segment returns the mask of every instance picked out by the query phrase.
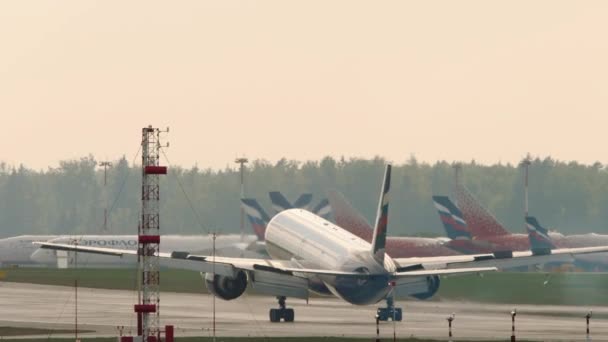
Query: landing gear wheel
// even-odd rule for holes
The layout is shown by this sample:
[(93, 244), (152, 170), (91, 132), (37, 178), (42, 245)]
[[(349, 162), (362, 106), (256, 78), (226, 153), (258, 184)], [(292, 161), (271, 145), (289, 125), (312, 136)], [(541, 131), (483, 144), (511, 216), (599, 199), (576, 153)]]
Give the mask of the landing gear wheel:
[(269, 314), (270, 322), (276, 323), (282, 320), (285, 322), (293, 322), (295, 317), (295, 313), (293, 309), (287, 308), (285, 303), (286, 297), (277, 297), (279, 304), (280, 308), (276, 309), (270, 309)]
[(284, 312), (284, 321), (287, 322), (293, 322), (295, 317), (295, 313), (293, 309), (285, 309)]
[(270, 322), (279, 322), (280, 320), (280, 309), (270, 309), (269, 315), (270, 317)]
[(377, 313), (379, 321), (386, 321), (390, 320), (397, 321), (402, 321), (402, 309), (394, 307), (394, 301), (392, 297), (387, 297), (386, 301), (387, 301), (387, 308), (378, 308)]

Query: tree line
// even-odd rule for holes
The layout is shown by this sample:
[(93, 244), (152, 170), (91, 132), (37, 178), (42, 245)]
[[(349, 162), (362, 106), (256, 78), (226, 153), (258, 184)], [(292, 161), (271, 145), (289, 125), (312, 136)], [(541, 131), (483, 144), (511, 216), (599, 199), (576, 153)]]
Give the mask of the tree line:
[[(2, 237), (25, 234), (94, 234), (103, 232), (104, 208), (108, 208), (108, 232), (133, 234), (137, 229), (141, 189), (141, 170), (139, 165), (132, 165), (123, 157), (113, 162), (113, 166), (107, 169), (107, 185), (104, 187), (104, 172), (95, 158), (91, 155), (78, 159), (61, 161), (58, 167), (35, 171), (22, 165), (15, 167), (0, 162), (0, 229)], [(315, 204), (324, 197), (327, 189), (335, 189), (342, 192), (370, 222), (374, 219), (385, 159), (378, 157), (371, 159), (326, 157), (321, 160), (302, 162), (284, 159), (274, 163), (257, 159), (247, 164), (245, 192), (247, 196), (257, 198), (270, 214), (272, 210), (267, 195), (268, 191), (279, 190), (292, 200), (304, 192), (312, 192)], [(529, 183), (530, 213), (538, 217), (544, 225), (568, 234), (594, 232), (608, 234), (608, 170), (600, 163), (590, 165), (560, 161), (548, 157), (532, 159), (530, 167)], [(238, 169), (217, 170), (170, 166), (168, 175), (161, 177), (161, 231), (165, 234), (206, 233), (211, 230), (223, 233), (237, 233), (240, 226), (240, 181)], [(408, 161), (393, 168), (389, 230), (390, 235), (415, 235), (430, 236), (445, 235), (431, 200), (433, 194), (453, 195), (454, 171), (451, 162), (422, 163), (411, 157)], [(462, 179), (466, 187), (512, 232), (524, 232), (523, 214), (524, 197), (522, 168), (517, 165), (507, 164), (481, 165), (472, 161), (462, 164)]]

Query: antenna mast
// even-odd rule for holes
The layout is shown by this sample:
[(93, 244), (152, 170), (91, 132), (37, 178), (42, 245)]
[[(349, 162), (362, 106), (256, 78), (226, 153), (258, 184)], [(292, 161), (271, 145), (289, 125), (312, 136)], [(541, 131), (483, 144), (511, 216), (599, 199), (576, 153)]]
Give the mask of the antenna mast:
[(160, 198), (159, 185), (159, 176), (167, 174), (167, 167), (159, 165), (160, 147), (160, 129), (149, 126), (142, 129), (142, 184), (141, 199), (142, 207), (138, 233), (138, 268), (141, 273), (141, 281), (138, 294), (139, 302), (134, 308), (138, 318), (138, 333), (144, 342), (160, 340), (159, 303), (160, 265), (158, 256), (160, 239), (159, 202)]

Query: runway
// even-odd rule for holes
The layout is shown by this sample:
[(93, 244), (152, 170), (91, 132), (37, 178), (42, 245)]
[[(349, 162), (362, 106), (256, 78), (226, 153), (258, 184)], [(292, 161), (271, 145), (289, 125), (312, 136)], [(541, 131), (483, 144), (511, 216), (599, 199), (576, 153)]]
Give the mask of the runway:
[[(347, 304), (337, 299), (313, 298), (309, 303), (299, 300), (288, 300), (288, 306), (293, 307), (296, 313), (296, 323), (268, 323), (268, 309), (277, 306), (274, 298), (255, 296), (244, 296), (232, 301), (216, 300), (216, 330), (218, 336), (338, 336), (375, 337), (375, 306), (360, 307)], [(447, 340), (447, 316), (453, 312), (457, 315), (452, 328), (456, 339), (487, 339), (508, 340), (511, 334), (511, 305), (480, 304), (449, 301), (402, 301), (397, 304), (403, 308), (404, 321), (395, 323), (380, 323), (381, 336), (392, 338), (394, 327), (398, 337), (421, 337)], [(70, 329), (74, 327), (75, 310), (74, 289), (69, 287), (8, 283), (2, 282), (0, 286), (0, 326), (25, 326)], [(593, 341), (608, 341), (608, 307), (589, 307), (517, 305), (516, 327), (518, 339), (535, 340), (586, 341), (584, 314), (591, 308), (596, 317), (590, 322)], [(130, 291), (78, 288), (78, 321), (80, 329), (93, 330), (92, 336), (118, 336), (117, 326), (126, 326), (125, 335), (136, 324), (132, 306), (137, 300), (137, 294)], [(161, 293), (160, 310), (163, 324), (174, 324), (177, 336), (210, 335), (213, 322), (213, 297), (208, 295)]]

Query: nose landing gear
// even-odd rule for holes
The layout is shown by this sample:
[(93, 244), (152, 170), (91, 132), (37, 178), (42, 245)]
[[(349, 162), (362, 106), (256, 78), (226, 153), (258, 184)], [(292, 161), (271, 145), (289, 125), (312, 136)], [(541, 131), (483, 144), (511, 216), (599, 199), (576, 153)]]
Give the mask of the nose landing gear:
[(277, 297), (279, 305), (279, 309), (270, 309), (269, 315), (270, 319), (270, 322), (280, 322), (282, 318), (284, 322), (293, 322), (295, 317), (295, 311), (291, 308), (286, 308), (286, 297), (282, 296)]
[(394, 297), (390, 296), (386, 298), (387, 306), (386, 308), (378, 308), (377, 311), (378, 321), (386, 321), (390, 320), (397, 321), (402, 321), (402, 308), (396, 308), (394, 305)]

